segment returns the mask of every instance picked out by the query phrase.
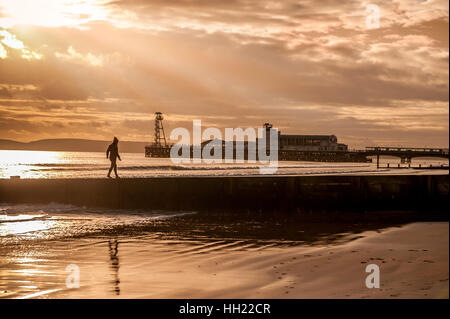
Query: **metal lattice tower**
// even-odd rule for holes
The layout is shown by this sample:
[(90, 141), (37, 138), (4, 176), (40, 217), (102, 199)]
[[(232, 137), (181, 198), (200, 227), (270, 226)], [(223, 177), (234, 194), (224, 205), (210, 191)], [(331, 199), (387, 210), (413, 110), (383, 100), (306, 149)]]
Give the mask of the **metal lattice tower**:
[(273, 127), (271, 123), (267, 123), (267, 122), (263, 125), (265, 129), (266, 148), (266, 155), (269, 155), (270, 153), (270, 146), (271, 138), (270, 134), (272, 127)]
[(160, 112), (156, 112), (155, 115), (155, 141), (154, 139), (155, 145), (162, 147), (162, 141), (164, 141), (164, 146), (167, 146), (165, 134), (162, 121), (163, 119), (162, 113)]

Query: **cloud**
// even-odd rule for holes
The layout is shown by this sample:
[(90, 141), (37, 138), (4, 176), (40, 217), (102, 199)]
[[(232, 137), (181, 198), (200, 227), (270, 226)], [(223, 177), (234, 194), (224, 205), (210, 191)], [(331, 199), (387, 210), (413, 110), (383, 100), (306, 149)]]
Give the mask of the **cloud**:
[[(202, 30), (207, 33), (215, 32), (242, 35), (249, 37), (275, 40), (282, 38), (295, 40), (294, 35), (308, 32), (329, 33), (337, 29), (367, 31), (366, 20), (367, 16), (366, 7), (372, 2), (353, 0), (344, 1), (332, 0), (328, 1), (298, 0), (276, 1), (242, 0), (228, 1), (181, 0), (168, 1), (117, 0), (109, 3), (109, 20), (118, 23), (123, 19), (127, 20), (129, 26), (141, 28), (157, 25), (167, 30), (182, 29)], [(377, 2), (381, 12), (381, 28), (389, 28), (393, 26), (407, 27), (417, 25), (424, 22), (448, 17), (448, 2), (442, 0), (434, 1), (406, 0), (401, 0), (393, 2)], [(134, 18), (129, 22), (130, 11)]]
[(0, 59), (5, 59), (8, 55), (7, 56), (7, 52), (6, 50), (2, 44), (0, 44)]
[(88, 54), (84, 55), (78, 52), (71, 46), (69, 46), (68, 50), (67, 48), (67, 53), (63, 53), (55, 52), (55, 56), (61, 59), (68, 60), (68, 61), (83, 62), (90, 64), (94, 66), (102, 66), (103, 64), (103, 57), (101, 56), (96, 56), (91, 53), (86, 53)]
[(89, 52), (85, 54), (78, 52), (71, 46), (69, 46), (66, 53), (55, 52), (55, 56), (63, 60), (72, 62), (77, 63), (86, 63), (95, 66), (100, 67), (107, 63), (112, 64), (120, 63), (121, 57), (119, 53), (115, 53), (104, 55), (96, 55)]
[(16, 36), (5, 30), (0, 30), (0, 35), (1, 39), (0, 42), (3, 44), (0, 44), (0, 58), (5, 59), (8, 55), (6, 49), (7, 48), (19, 51), (22, 58), (27, 60), (36, 59), (41, 59), (42, 55), (26, 47), (22, 41), (16, 38)]
[[(342, 142), (364, 147), (364, 136), (375, 142), (407, 142), (410, 135), (418, 146), (433, 142), (442, 146), (448, 145), (448, 70), (448, 3), (444, 1), (423, 1), (403, 0), (379, 3), (381, 15), (380, 29), (368, 29), (365, 23), (367, 1), (327, 1), (179, 0), (119, 0), (115, 1), (62, 1), (63, 5), (49, 11), (39, 19), (28, 19), (29, 25), (23, 26), (24, 15), (11, 11), (11, 6), (2, 11), (11, 23), (6, 43), (42, 54), (42, 59), (24, 59), (22, 50), (0, 43), (0, 107), (9, 111), (0, 115), (30, 121), (24, 126), (35, 129), (32, 134), (63, 136), (77, 134), (94, 138), (107, 138), (116, 131), (124, 138), (130, 140), (151, 140), (153, 112), (165, 112), (167, 129), (181, 126), (192, 127), (192, 119), (202, 119), (205, 125), (224, 127), (255, 127), (269, 121), (289, 133), (335, 133)], [(18, 124), (1, 132), (7, 136), (29, 138), (32, 131), (19, 131)], [(53, 124), (39, 126), (31, 125), (34, 120)], [(60, 14), (65, 10), (72, 12), (65, 21)], [(111, 123), (94, 129), (89, 123)], [(78, 3), (87, 5), (70, 9)]]

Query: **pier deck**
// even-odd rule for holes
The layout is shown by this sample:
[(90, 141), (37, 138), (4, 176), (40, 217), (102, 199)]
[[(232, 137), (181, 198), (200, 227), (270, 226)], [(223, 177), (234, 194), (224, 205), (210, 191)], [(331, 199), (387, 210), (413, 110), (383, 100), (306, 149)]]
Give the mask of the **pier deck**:
[[(379, 166), (380, 156), (391, 156), (400, 158), (402, 163), (411, 163), (411, 159), (415, 157), (440, 158), (449, 159), (449, 150), (444, 148), (414, 148), (392, 147), (382, 147), (377, 146), (373, 147), (366, 147), (365, 150), (337, 151), (285, 150), (278, 150), (278, 160), (283, 161), (306, 161), (329, 162), (372, 162), (372, 157), (376, 157), (377, 166)], [(169, 158), (172, 145), (163, 146), (159, 145), (149, 145), (145, 147), (145, 157), (152, 157)], [(244, 159), (248, 160), (248, 149), (244, 149)], [(194, 153), (192, 145), (190, 148), (190, 158), (194, 158)], [(222, 149), (222, 158), (225, 158), (226, 152), (224, 146)], [(236, 158), (236, 150), (234, 149), (232, 158)], [(256, 150), (256, 159), (258, 158), (258, 154)]]

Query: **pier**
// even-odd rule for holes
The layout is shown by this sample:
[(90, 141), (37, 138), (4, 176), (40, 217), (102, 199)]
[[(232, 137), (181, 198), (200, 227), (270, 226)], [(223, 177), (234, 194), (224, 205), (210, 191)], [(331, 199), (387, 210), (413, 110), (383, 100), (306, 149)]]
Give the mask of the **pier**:
[(449, 159), (449, 148), (415, 148), (393, 147), (386, 147), (376, 146), (374, 147), (366, 147), (365, 151), (360, 151), (366, 156), (376, 156), (377, 168), (379, 168), (379, 164), (380, 156), (388, 156), (399, 157), (402, 163), (411, 163), (412, 158), (422, 157), (431, 158), (433, 157)]
[[(445, 148), (415, 148), (393, 147), (382, 147), (376, 146), (374, 147), (366, 147), (365, 150), (321, 151), (309, 151), (279, 150), (278, 155), (278, 160), (283, 161), (306, 161), (329, 162), (372, 162), (371, 156), (376, 156), (377, 167), (380, 168), (380, 157), (384, 156), (399, 157), (400, 163), (405, 164), (411, 163), (411, 159), (420, 157), (427, 158), (438, 158), (449, 159), (449, 149)], [(163, 145), (152, 144), (145, 148), (145, 157), (152, 157), (169, 158), (172, 145), (161, 146)], [(193, 146), (190, 146), (190, 158), (194, 158)], [(244, 148), (244, 159), (248, 159), (248, 150)], [(222, 150), (223, 158), (225, 158), (225, 146)], [(233, 154), (235, 157), (235, 149)]]
[[(449, 159), (449, 148), (414, 148), (379, 146), (366, 147), (365, 150), (349, 150), (348, 145), (339, 143), (336, 135), (285, 135), (273, 128), (272, 124), (264, 122), (265, 138), (260, 137), (255, 140), (250, 140), (250, 132), (244, 134), (242, 130), (237, 133), (232, 130), (231, 134), (236, 140), (232, 138), (225, 141), (222, 137), (213, 139), (220, 144), (215, 145), (213, 151), (209, 153), (213, 156), (217, 146), (221, 154), (222, 159), (229, 158), (243, 160), (250, 158), (259, 159), (258, 147), (265, 144), (266, 154), (270, 153), (270, 138), (277, 138), (277, 157), (279, 161), (305, 161), (328, 162), (372, 162), (372, 156), (376, 156), (377, 165), (379, 169), (380, 156), (390, 156), (399, 157), (402, 163), (411, 163), (412, 157), (437, 157)], [(145, 157), (169, 158), (171, 150), (174, 144), (167, 143), (162, 122), (163, 117), (161, 112), (155, 112), (154, 142), (145, 147)], [(184, 145), (189, 148), (183, 156), (193, 159), (202, 155), (204, 148), (214, 140), (202, 141), (200, 135), (192, 145)], [(257, 132), (252, 128), (247, 128), (252, 131), (255, 138)], [(241, 154), (237, 155), (237, 148), (241, 148)], [(226, 144), (232, 144), (228, 150)], [(271, 137), (271, 133), (275, 132), (276, 135)], [(242, 133), (239, 140), (236, 136)], [(197, 129), (201, 131), (201, 124)]]

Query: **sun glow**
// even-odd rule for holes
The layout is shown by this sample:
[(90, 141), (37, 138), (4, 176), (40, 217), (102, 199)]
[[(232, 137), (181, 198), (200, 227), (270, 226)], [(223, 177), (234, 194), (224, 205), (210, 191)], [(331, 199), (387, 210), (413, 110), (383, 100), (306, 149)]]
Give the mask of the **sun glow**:
[(0, 58), (6, 58), (8, 55), (6, 50), (3, 46), (7, 47), (11, 49), (17, 50), (21, 53), (21, 57), (28, 60), (35, 59), (41, 59), (42, 55), (26, 47), (22, 41), (16, 38), (16, 36), (5, 30), (0, 30)]
[[(35, 220), (15, 222), (9, 222), (5, 218), (0, 224), (0, 236), (13, 235), (23, 234), (27, 234), (27, 237), (33, 238), (34, 237), (39, 237), (39, 234), (32, 234), (35, 232), (41, 232), (47, 230), (52, 227), (57, 223), (51, 220)], [(30, 217), (30, 215), (26, 215), (26, 217)], [(11, 216), (6, 216), (7, 218)]]
[(71, 26), (79, 26), (90, 21), (106, 19), (107, 14), (102, 5), (108, 2), (104, 0), (33, 0), (0, 0), (0, 10), (4, 16), (0, 18), (0, 26), (4, 28), (10, 28), (16, 25), (34, 25), (48, 27)]
[(32, 165), (34, 163), (39, 163), (42, 165), (61, 162), (63, 160), (63, 156), (60, 152), (37, 151), (20, 151), (4, 150), (0, 150), (0, 178), (9, 178), (12, 176), (19, 176), (22, 178), (26, 178), (32, 176), (36, 176), (36, 172), (32, 172), (37, 168)]

